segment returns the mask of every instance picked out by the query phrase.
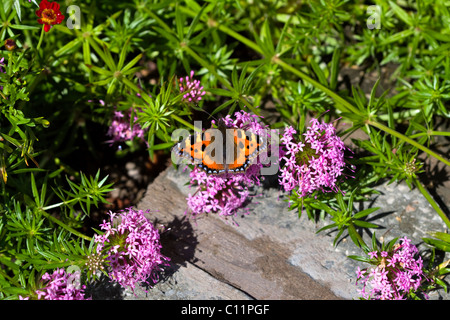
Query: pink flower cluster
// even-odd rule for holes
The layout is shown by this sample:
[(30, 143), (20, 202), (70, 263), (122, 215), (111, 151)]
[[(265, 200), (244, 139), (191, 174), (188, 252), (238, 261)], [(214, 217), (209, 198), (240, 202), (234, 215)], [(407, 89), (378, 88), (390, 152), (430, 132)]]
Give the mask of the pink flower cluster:
[[(50, 300), (86, 300), (84, 295), (85, 285), (81, 285), (77, 284), (77, 281), (73, 281), (74, 274), (68, 273), (63, 269), (56, 269), (52, 274), (46, 273), (42, 276), (42, 280), (46, 281), (46, 286), (40, 290), (36, 290), (39, 299)], [(76, 275), (74, 276), (79, 277), (80, 275)]]
[[(250, 195), (249, 188), (260, 183), (259, 177), (262, 164), (257, 162), (248, 167), (244, 173), (215, 175), (207, 175), (203, 170), (196, 168), (190, 172), (190, 185), (199, 187), (193, 195), (189, 194), (187, 200), (188, 207), (192, 216), (197, 216), (203, 213), (216, 213), (222, 216), (235, 216), (247, 200)], [(235, 112), (235, 120), (233, 121), (229, 115), (222, 119), (227, 127), (239, 129), (250, 130), (258, 134), (264, 134), (266, 127), (257, 121), (260, 116), (250, 114), (244, 111)]]
[(133, 120), (134, 124), (132, 128), (130, 125), (131, 111), (130, 109), (126, 114), (120, 111), (115, 111), (113, 119), (111, 124), (108, 130), (107, 135), (111, 137), (110, 143), (130, 141), (137, 137), (144, 140), (144, 134), (145, 132), (137, 122), (137, 116), (135, 115)]
[(254, 185), (259, 185), (259, 181), (256, 177), (260, 174), (258, 166), (252, 165), (245, 173), (241, 174), (215, 175), (207, 175), (203, 170), (196, 168), (190, 172), (190, 182), (191, 186), (199, 186), (194, 195), (188, 194), (187, 203), (191, 215), (195, 217), (203, 213), (217, 213), (221, 216), (234, 216), (246, 201), (250, 195), (248, 188)]
[(109, 222), (104, 220), (100, 227), (105, 233), (101, 235), (96, 235), (94, 240), (98, 243), (96, 251), (108, 256), (105, 260), (109, 261), (109, 274), (110, 278), (125, 287), (135, 288), (136, 284), (143, 282), (147, 284), (149, 279), (154, 283), (158, 281), (158, 276), (156, 272), (160, 270), (160, 265), (166, 264), (169, 259), (161, 254), (160, 235), (158, 231), (148, 220), (144, 215), (144, 211), (130, 208), (117, 213), (109, 212), (110, 218)]
[(316, 190), (320, 190), (324, 192), (331, 190), (335, 192), (338, 190), (337, 185), (338, 177), (342, 175), (345, 166), (344, 157), (344, 152), (346, 148), (343, 142), (336, 134), (336, 130), (332, 124), (328, 124), (324, 122), (320, 123), (317, 119), (313, 118), (310, 122), (311, 126), (307, 128), (306, 132), (300, 137), (298, 142), (294, 140), (294, 136), (297, 132), (291, 127), (286, 128), (284, 134), (280, 139), (285, 148), (284, 155), (281, 159), (285, 161), (285, 165), (280, 170), (280, 177), (279, 181), (286, 192), (298, 187), (298, 194), (302, 197), (308, 196)]
[(179, 82), (180, 82), (179, 88), (180, 92), (184, 93), (183, 97), (183, 101), (186, 102), (195, 102), (193, 103), (200, 101), (205, 94), (206, 92), (202, 89), (205, 89), (201, 85), (199, 80), (193, 80), (194, 72), (195, 71), (191, 71), (190, 76), (191, 77), (180, 78)]
[(369, 255), (376, 267), (369, 269), (369, 268), (362, 270), (358, 267), (357, 274), (357, 281), (363, 282), (363, 288), (359, 291), (363, 299), (389, 300), (400, 299), (405, 299), (410, 291), (416, 292), (421, 285), (423, 280), (428, 280), (423, 270), (423, 261), (421, 257), (415, 258), (418, 254), (418, 250), (416, 246), (412, 245), (410, 239), (405, 237), (400, 240), (400, 244), (395, 245), (391, 251), (377, 251), (369, 252)]
[(257, 120), (264, 117), (253, 114), (241, 110), (234, 113), (234, 121), (231, 116), (232, 115), (228, 115), (222, 119), (227, 127), (240, 129), (247, 130), (260, 135), (266, 135), (269, 127), (268, 125), (264, 125)]

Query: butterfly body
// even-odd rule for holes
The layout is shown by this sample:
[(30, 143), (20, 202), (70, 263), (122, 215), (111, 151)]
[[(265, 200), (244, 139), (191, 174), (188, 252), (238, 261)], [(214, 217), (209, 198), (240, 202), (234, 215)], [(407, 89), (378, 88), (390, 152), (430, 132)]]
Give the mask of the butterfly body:
[(245, 172), (257, 156), (267, 148), (267, 140), (261, 135), (243, 129), (227, 128), (223, 123), (219, 122), (218, 129), (209, 129), (201, 133), (199, 132), (189, 136), (178, 143), (172, 149), (175, 154), (179, 156), (187, 159), (208, 174), (216, 174)]

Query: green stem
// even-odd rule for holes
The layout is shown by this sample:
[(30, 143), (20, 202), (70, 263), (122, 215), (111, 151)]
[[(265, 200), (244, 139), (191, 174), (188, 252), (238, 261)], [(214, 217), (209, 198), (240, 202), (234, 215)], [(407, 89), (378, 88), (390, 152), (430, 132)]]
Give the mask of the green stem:
[(0, 271), (0, 275), (1, 275), (7, 279), (10, 283), (17, 287), (23, 287), (20, 284), (11, 277), (6, 274), (8, 273), (4, 272), (1, 268)]
[[(392, 113), (392, 118), (395, 120), (407, 118), (412, 117), (416, 115), (422, 111), (419, 109), (409, 109), (407, 110), (395, 112)], [(378, 119), (380, 119), (383, 121), (389, 121), (389, 117), (391, 117), (387, 114), (380, 114), (382, 115), (377, 115)]]
[(43, 27), (42, 27), (40, 36), (38, 44), (36, 48), (36, 52), (38, 52), (40, 48), (44, 37), (44, 32), (45, 34), (44, 27), (46, 25), (43, 25)]
[(399, 138), (408, 143), (423, 151), (439, 160), (449, 166), (450, 166), (450, 161), (447, 160), (441, 156), (410, 138), (384, 125), (375, 121), (368, 120), (367, 123), (368, 124), (379, 129)]
[(62, 205), (66, 205), (71, 203), (74, 202), (79, 201), (79, 198), (72, 198), (74, 199), (70, 199), (70, 200), (57, 203), (44, 207), (45, 208), (40, 208), (42, 211), (46, 212), (47, 210), (62, 206)]
[(428, 132), (421, 132), (410, 136), (411, 139), (421, 137), (427, 135), (431, 137), (432, 136), (450, 136), (450, 132), (449, 132), (432, 131)]
[(325, 93), (337, 103), (337, 107), (342, 110), (340, 111), (349, 112), (354, 114), (358, 114), (362, 116), (361, 112), (356, 108), (349, 102), (334, 92), (330, 89), (323, 85), (297, 69), (288, 64), (279, 58), (275, 57), (271, 60), (275, 63), (279, 65), (284, 69), (296, 75), (306, 82), (308, 82), (318, 89)]
[(170, 116), (175, 120), (181, 123), (187, 127), (190, 128), (195, 131), (199, 131), (199, 129), (195, 127), (195, 126), (188, 122), (176, 115), (172, 113)]
[(173, 33), (172, 32), (171, 28), (152, 11), (148, 8), (144, 6), (145, 7), (142, 7), (145, 12), (150, 16), (165, 30), (169, 33)]
[[(45, 25), (43, 25), (38, 43), (32, 55), (31, 62), (30, 62), (28, 71), (31, 70), (32, 66), (34, 66), (36, 57), (39, 53), (40, 48), (43, 40), (45, 31), (44, 28)], [(35, 82), (37, 77), (35, 77), (33, 82)]]
[[(214, 27), (228, 35), (243, 43), (257, 52), (261, 54), (264, 53), (259, 46), (254, 42), (248, 39), (240, 34), (229, 28), (225, 25), (221, 24), (210, 18), (205, 14), (200, 19), (205, 22), (209, 26)], [(183, 6), (179, 6), (178, 9), (194, 18), (197, 16), (198, 12), (195, 12)]]
[(239, 41), (246, 45), (246, 46), (251, 48), (257, 52), (261, 54), (263, 54), (263, 52), (261, 48), (254, 42), (250, 40), (245, 37), (222, 24), (215, 23), (215, 24), (219, 30), (225, 33)]
[(449, 219), (433, 198), (429, 193), (427, 189), (425, 188), (421, 182), (419, 182), (416, 178), (412, 178), (415, 185), (436, 211), (448, 228), (450, 229), (450, 221)]
[(79, 232), (63, 223), (63, 222), (44, 211), (45, 210), (40, 209), (40, 212), (47, 218), (53, 222), (57, 224), (66, 230), (75, 235), (85, 240), (90, 241), (92, 240), (92, 238)]

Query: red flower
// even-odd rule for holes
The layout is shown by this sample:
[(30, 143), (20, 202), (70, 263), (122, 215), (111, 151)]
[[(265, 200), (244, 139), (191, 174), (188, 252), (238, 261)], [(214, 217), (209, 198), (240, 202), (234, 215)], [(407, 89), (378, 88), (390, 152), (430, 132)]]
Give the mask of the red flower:
[(40, 3), (39, 8), (36, 12), (37, 16), (41, 19), (36, 20), (41, 24), (45, 24), (44, 29), (46, 33), (51, 29), (52, 25), (59, 24), (64, 20), (64, 15), (61, 13), (59, 4), (55, 2), (49, 2), (46, 0), (42, 0)]

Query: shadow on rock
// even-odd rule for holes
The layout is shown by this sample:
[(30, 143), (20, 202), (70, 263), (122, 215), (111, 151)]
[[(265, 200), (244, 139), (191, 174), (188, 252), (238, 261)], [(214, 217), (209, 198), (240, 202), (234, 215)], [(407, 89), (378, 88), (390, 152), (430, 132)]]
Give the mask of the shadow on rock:
[(118, 282), (111, 281), (111, 279), (102, 274), (101, 274), (100, 278), (93, 282), (91, 282), (86, 285), (85, 296), (90, 297), (94, 300), (123, 300), (124, 288), (117, 283)]
[(168, 265), (162, 267), (162, 271), (159, 272), (160, 282), (164, 282), (179, 269), (180, 266), (185, 266), (187, 262), (195, 262), (194, 254), (198, 241), (191, 224), (187, 216), (180, 218), (176, 217), (169, 223), (165, 225), (165, 230), (161, 235), (160, 239), (162, 247), (161, 253), (171, 259)]

